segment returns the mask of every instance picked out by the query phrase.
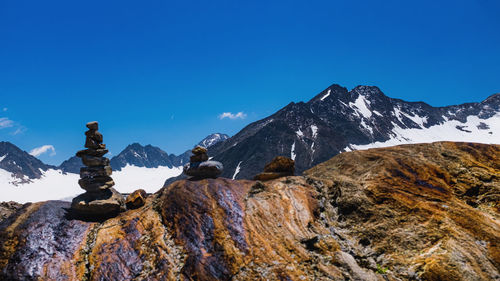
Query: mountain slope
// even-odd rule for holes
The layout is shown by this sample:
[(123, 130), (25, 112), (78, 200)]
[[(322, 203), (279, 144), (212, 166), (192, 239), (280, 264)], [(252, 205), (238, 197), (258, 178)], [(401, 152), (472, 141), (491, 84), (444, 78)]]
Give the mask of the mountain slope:
[(16, 146), (9, 142), (2, 141), (0, 144), (0, 169), (12, 174), (13, 178), (12, 179), (13, 182), (20, 183), (27, 182), (33, 179), (37, 179), (41, 177), (44, 171), (54, 167), (50, 165), (47, 165), (35, 157), (20, 149)]
[(307, 171), (307, 177), (295, 176), (264, 182), (218, 178), (195, 181), (180, 180), (150, 196), (143, 207), (121, 213), (118, 217), (99, 223), (71, 219), (67, 202), (51, 201), (25, 205), (0, 224), (0, 280), (54, 280), (64, 276), (64, 280), (107, 280), (110, 276), (118, 280), (405, 280), (497, 280), (500, 273), (500, 231), (498, 201), (500, 194), (500, 146), (464, 143), (434, 143), (402, 146), (344, 153)]
[(373, 147), (382, 147), (400, 144), (439, 141), (466, 141), (486, 143), (500, 143), (500, 94), (493, 95), (482, 102), (443, 107), (434, 107), (422, 102), (408, 102), (398, 99), (389, 98), (381, 92), (379, 88), (371, 86), (358, 86), (350, 91), (338, 85), (332, 85), (307, 102), (291, 103), (271, 116), (255, 122), (242, 129), (239, 133), (222, 143), (214, 145), (208, 154), (224, 164), (225, 170), (222, 176), (230, 178), (250, 178), (263, 169), (264, 165), (277, 155), (282, 155), (295, 159), (297, 172), (299, 173), (342, 152)]

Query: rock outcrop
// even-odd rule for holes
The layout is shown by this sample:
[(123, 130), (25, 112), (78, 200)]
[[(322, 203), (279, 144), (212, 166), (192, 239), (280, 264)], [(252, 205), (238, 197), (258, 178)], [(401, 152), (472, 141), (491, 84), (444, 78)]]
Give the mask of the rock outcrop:
[(135, 209), (141, 207), (145, 204), (147, 196), (147, 195), (146, 191), (142, 189), (137, 189), (139, 190), (136, 190), (132, 193), (128, 195), (125, 201), (126, 207), (129, 209)]
[(144, 206), (124, 212), (103, 222), (84, 222), (67, 216), (70, 203), (55, 201), (26, 204), (0, 224), (0, 280), (497, 280), (500, 276), (500, 233), (498, 200), (500, 183), (500, 146), (459, 143), (433, 143), (344, 153), (306, 172), (307, 176), (291, 176), (268, 181), (230, 180), (225, 178), (178, 181), (147, 198)]
[(254, 178), (254, 180), (269, 180), (287, 176), (294, 176), (295, 166), (294, 160), (283, 156), (276, 156), (270, 163), (266, 164), (263, 172), (258, 174)]
[(217, 161), (213, 161), (209, 160), (207, 153), (207, 149), (200, 146), (196, 146), (192, 151), (193, 155), (189, 157), (191, 162), (184, 165), (183, 170), (184, 174), (193, 178), (194, 179), (215, 178), (220, 175), (223, 171), (223, 164)]
[(123, 196), (111, 187), (115, 184), (111, 176), (112, 170), (109, 164), (110, 162), (108, 158), (102, 156), (108, 152), (104, 143), (102, 134), (98, 132), (98, 123), (95, 121), (85, 124), (89, 130), (85, 132), (86, 138), (85, 145), (86, 149), (77, 152), (76, 156), (81, 158), (83, 163), (86, 167), (80, 168), (80, 177), (79, 184), (86, 192), (74, 198), (71, 205), (71, 208), (76, 216), (92, 219), (101, 219), (115, 216), (120, 212), (124, 210), (124, 203)]

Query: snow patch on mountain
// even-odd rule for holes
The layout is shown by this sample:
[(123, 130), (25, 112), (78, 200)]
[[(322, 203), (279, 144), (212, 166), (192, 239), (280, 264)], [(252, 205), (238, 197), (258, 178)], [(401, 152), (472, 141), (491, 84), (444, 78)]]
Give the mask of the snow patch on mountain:
[(328, 89), (327, 94), (326, 94), (321, 98), (321, 102), (322, 101), (328, 97), (328, 95), (329, 97), (331, 93), (331, 89)]
[(372, 115), (372, 114), (371, 110), (367, 107), (367, 103), (370, 104), (370, 101), (365, 98), (364, 96), (360, 95), (357, 98), (354, 103), (350, 102), (349, 104), (351, 108), (355, 110), (355, 112), (360, 114), (366, 118), (370, 118)]
[(72, 197), (84, 192), (78, 184), (79, 175), (70, 173), (66, 174), (59, 170), (49, 169), (43, 173), (40, 179), (34, 179), (27, 181), (29, 182), (21, 183), (22, 179), (17, 178), (11, 173), (3, 169), (0, 169), (0, 187), (1, 201), (15, 201), (19, 203), (35, 202), (49, 200), (59, 200), (63, 198)]
[(394, 123), (393, 135), (390, 139), (384, 142), (376, 142), (364, 145), (358, 145), (352, 144), (345, 148), (344, 151), (369, 149), (370, 148), (385, 147), (404, 144), (425, 143), (440, 141), (473, 142), (489, 144), (500, 144), (500, 114), (497, 114), (492, 117), (487, 119), (481, 119), (476, 116), (468, 116), (465, 123), (455, 120), (448, 121), (441, 124), (435, 125), (428, 128), (402, 128)]
[(292, 143), (291, 152), (291, 159), (294, 160), (295, 160), (296, 156), (295, 149), (295, 140), (293, 144)]
[(237, 166), (233, 175), (232, 178), (234, 180), (240, 171), (240, 166), (242, 162), (243, 161), (240, 161)]
[(312, 137), (315, 139), (317, 136), (318, 132), (318, 128), (317, 126), (313, 124), (313, 125), (310, 126), (312, 133)]

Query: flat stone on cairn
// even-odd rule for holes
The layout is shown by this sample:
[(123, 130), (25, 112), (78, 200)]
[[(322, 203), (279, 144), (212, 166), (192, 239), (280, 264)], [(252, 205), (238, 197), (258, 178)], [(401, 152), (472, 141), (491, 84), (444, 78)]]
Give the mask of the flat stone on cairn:
[(108, 152), (104, 143), (102, 134), (98, 132), (98, 122), (90, 122), (86, 125), (89, 130), (85, 133), (86, 137), (85, 146), (87, 149), (78, 151), (76, 155), (81, 158), (83, 163), (86, 167), (80, 168), (80, 179), (78, 182), (81, 188), (87, 191), (86, 192), (74, 198), (71, 207), (77, 214), (85, 217), (98, 218), (107, 218), (115, 216), (125, 209), (124, 204), (123, 196), (111, 187), (115, 184), (111, 176), (112, 170), (109, 164), (110, 162), (108, 158), (102, 156)]
[(264, 167), (264, 172), (257, 174), (254, 178), (254, 180), (262, 180), (262, 181), (274, 179), (287, 176), (293, 176), (295, 169), (294, 164), (294, 160), (287, 157), (281, 156), (277, 156), (269, 163)]
[(193, 154), (190, 158), (190, 163), (188, 163), (183, 167), (183, 171), (186, 175), (190, 176), (195, 179), (211, 178), (215, 178), (220, 175), (223, 171), (223, 166), (221, 162), (215, 161), (209, 161), (206, 148), (200, 146), (196, 146), (192, 151)]

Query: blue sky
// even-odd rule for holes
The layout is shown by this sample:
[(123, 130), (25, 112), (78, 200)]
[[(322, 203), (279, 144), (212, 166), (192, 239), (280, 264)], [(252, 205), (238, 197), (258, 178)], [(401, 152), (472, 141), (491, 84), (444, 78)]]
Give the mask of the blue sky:
[[(331, 84), (336, 83), (352, 88), (357, 85), (377, 85), (389, 96), (412, 101), (423, 101), (438, 106), (482, 100), (493, 93), (500, 92), (500, 3), (494, 0), (458, 1), (139, 1), (33, 1), (7, 0), (0, 3), (0, 139), (10, 141), (27, 151), (46, 145), (54, 146), (55, 152), (49, 149), (38, 157), (48, 163), (57, 164), (73, 155), (84, 143), (84, 125), (87, 121), (98, 120), (107, 145), (115, 155), (132, 142), (155, 145), (170, 153), (181, 153), (211, 132), (234, 134), (251, 122), (267, 116), (292, 101), (306, 101)], [(238, 119), (218, 118), (223, 112), (242, 113)]]

